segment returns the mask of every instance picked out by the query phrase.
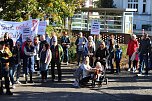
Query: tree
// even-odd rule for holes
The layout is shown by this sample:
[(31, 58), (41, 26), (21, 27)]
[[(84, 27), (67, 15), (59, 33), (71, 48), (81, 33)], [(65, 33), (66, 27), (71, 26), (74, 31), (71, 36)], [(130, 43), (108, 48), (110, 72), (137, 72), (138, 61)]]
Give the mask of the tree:
[(117, 6), (114, 5), (114, 1), (112, 0), (98, 0), (100, 1), (96, 1), (95, 4), (98, 8), (115, 8)]
[(68, 17), (74, 16), (73, 15), (74, 13), (76, 8), (80, 6), (83, 1), (84, 0), (0, 0), (0, 8), (4, 9), (1, 11), (0, 12), (0, 19), (3, 19), (9, 21), (21, 21), (29, 19), (29, 17), (35, 18), (39, 18), (41, 19), (45, 17), (43, 16), (49, 17), (51, 16), (53, 20), (54, 21), (58, 23), (62, 23), (63, 22), (63, 18)]

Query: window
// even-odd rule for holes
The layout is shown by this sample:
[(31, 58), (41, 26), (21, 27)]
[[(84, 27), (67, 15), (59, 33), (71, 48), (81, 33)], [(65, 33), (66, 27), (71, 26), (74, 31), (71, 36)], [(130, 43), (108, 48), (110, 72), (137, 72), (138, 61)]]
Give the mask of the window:
[(151, 25), (149, 24), (143, 24), (142, 26), (142, 30), (143, 29), (146, 31), (151, 31)]
[(133, 24), (133, 29), (136, 29), (136, 24)]
[(143, 4), (143, 13), (147, 12), (146, 11), (146, 4)]
[(146, 13), (146, 0), (143, 0), (143, 13)]
[(137, 13), (138, 11), (138, 0), (128, 0), (128, 8), (137, 9)]

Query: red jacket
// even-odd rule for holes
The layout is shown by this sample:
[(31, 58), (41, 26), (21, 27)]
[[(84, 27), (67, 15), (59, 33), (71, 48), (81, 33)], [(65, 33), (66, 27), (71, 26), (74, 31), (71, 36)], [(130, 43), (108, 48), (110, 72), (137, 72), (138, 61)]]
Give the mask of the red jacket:
[(137, 40), (130, 40), (128, 44), (127, 51), (127, 55), (132, 56), (132, 55), (136, 50), (139, 46), (139, 44)]

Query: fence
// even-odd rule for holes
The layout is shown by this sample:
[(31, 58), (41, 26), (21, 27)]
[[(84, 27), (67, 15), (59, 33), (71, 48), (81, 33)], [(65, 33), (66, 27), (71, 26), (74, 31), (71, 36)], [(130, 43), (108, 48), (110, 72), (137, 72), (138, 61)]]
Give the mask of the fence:
[[(111, 35), (114, 35), (116, 40), (117, 40), (118, 43), (123, 44), (127, 44), (130, 38), (130, 34), (120, 33), (116, 33), (104, 32), (99, 33), (101, 34), (101, 37), (104, 41), (108, 39), (107, 38)], [(72, 30), (72, 34), (75, 36), (76, 35), (80, 32), (81, 32), (85, 35), (84, 36), (88, 37), (90, 35), (90, 31), (84, 31), (76, 30)], [(140, 38), (141, 40), (142, 35), (136, 35), (139, 42)], [(151, 40), (152, 38), (152, 36), (148, 36), (150, 37)]]

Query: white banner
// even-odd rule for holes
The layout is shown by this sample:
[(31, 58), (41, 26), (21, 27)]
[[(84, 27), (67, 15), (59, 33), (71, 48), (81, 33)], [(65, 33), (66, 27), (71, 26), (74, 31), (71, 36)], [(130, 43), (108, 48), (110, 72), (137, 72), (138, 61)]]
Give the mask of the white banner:
[(27, 27), (30, 28), (31, 32), (31, 33), (33, 36), (37, 35), (38, 31), (38, 27), (39, 21), (38, 19), (33, 19), (31, 20), (20, 22), (4, 21), (0, 21), (0, 38), (2, 39), (5, 33), (8, 32), (11, 39), (13, 39), (14, 43), (15, 43), (18, 38), (19, 38), (21, 34), (25, 34), (23, 32), (23, 28)]
[(47, 22), (45, 21), (39, 21), (38, 31), (38, 35), (42, 35), (45, 34), (46, 30)]
[(92, 20), (91, 27), (91, 34), (97, 35), (100, 34), (100, 23), (96, 20)]

